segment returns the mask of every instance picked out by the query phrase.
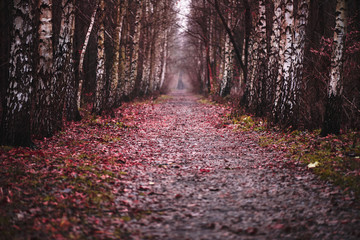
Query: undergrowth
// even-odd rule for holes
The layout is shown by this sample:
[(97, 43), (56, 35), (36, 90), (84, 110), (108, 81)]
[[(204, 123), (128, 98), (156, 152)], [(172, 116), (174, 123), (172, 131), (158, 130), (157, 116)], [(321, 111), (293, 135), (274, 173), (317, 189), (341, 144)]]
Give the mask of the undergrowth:
[(261, 132), (259, 140), (259, 144), (263, 147), (275, 149), (286, 152), (292, 161), (299, 161), (316, 174), (323, 180), (331, 182), (348, 190), (352, 190), (360, 198), (360, 132), (356, 131), (350, 131), (337, 136), (335, 135), (330, 135), (326, 137), (320, 137), (320, 130), (310, 131), (288, 130), (282, 131), (274, 127), (270, 127), (264, 119), (256, 118), (241, 112), (236, 114), (232, 113), (226, 116), (225, 121), (229, 122), (235, 125), (235, 129), (239, 131), (257, 131)]

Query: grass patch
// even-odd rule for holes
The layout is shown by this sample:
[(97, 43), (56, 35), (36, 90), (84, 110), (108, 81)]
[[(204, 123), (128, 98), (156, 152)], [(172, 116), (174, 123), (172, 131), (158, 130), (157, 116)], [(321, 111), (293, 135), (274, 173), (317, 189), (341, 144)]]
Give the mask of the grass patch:
[(209, 98), (202, 97), (197, 101), (201, 104), (210, 105), (217, 105), (217, 104), (216, 102), (209, 99)]
[(259, 139), (260, 146), (286, 152), (289, 158), (293, 161), (300, 161), (309, 169), (319, 176), (323, 180), (331, 182), (346, 189), (351, 189), (360, 198), (360, 132), (353, 131), (342, 134), (338, 136), (334, 135), (330, 135), (326, 137), (320, 137), (320, 130), (316, 130), (311, 132), (295, 130), (293, 131), (281, 131), (278, 129), (270, 128), (265, 120), (248, 115), (241, 111), (236, 112), (234, 111), (224, 116), (224, 122), (235, 125), (235, 130), (246, 132), (251, 131), (257, 131), (262, 133)]
[(167, 95), (161, 95), (154, 100), (154, 104), (159, 104), (164, 102), (168, 100), (170, 100), (174, 97)]
[(248, 115), (241, 113), (242, 112), (236, 113), (233, 112), (228, 114), (225, 117), (225, 121), (235, 125), (235, 130), (248, 131), (263, 131), (267, 129), (267, 121), (263, 119), (257, 118), (253, 117), (255, 116)]
[(360, 196), (360, 155), (359, 132), (351, 132), (337, 136), (333, 135), (322, 137), (319, 136), (319, 130), (313, 132), (299, 131), (295, 131), (282, 133), (269, 131), (264, 136), (260, 138), (260, 146), (275, 148), (279, 150), (286, 151), (291, 159), (300, 161), (310, 169), (322, 179), (333, 183), (344, 188), (353, 190), (358, 197)]

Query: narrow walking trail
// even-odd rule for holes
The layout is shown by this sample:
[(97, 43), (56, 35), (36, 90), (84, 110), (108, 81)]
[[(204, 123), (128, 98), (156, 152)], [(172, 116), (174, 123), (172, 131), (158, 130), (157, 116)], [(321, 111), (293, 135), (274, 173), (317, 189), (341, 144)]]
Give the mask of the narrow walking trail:
[(257, 133), (252, 132), (244, 133), (233, 131), (231, 126), (223, 126), (220, 119), (227, 111), (219, 106), (200, 104), (197, 97), (183, 92), (176, 92), (171, 95), (170, 99), (149, 109), (144, 109), (137, 124), (139, 128), (136, 134), (132, 134), (128, 143), (122, 146), (123, 150), (131, 149), (128, 154), (141, 164), (128, 169), (125, 194), (117, 200), (125, 202), (137, 209), (141, 209), (144, 214), (127, 222), (124, 226), (131, 235), (144, 239), (360, 239), (360, 210), (337, 189), (319, 180), (312, 174), (301, 169), (290, 169), (281, 165), (285, 157), (281, 152), (263, 150), (257, 143)]
[(224, 117), (230, 110), (222, 106), (202, 103), (199, 97), (180, 90), (158, 100), (126, 104), (116, 112), (118, 118), (87, 118), (81, 122), (70, 124), (67, 130), (51, 138), (36, 142), (37, 150), (18, 148), (0, 148), (0, 239), (159, 239), (163, 240), (210, 239), (360, 239), (360, 211), (359, 202), (351, 196), (342, 192), (339, 188), (320, 180), (303, 166), (294, 162), (289, 166), (284, 152), (259, 147), (259, 133), (234, 131), (234, 125), (224, 124)]

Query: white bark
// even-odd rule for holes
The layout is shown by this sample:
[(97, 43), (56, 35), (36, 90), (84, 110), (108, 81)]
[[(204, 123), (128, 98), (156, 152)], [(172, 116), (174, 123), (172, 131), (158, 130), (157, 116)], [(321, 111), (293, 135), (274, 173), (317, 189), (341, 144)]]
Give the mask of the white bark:
[(329, 134), (340, 134), (342, 114), (342, 102), (343, 80), (343, 69), (345, 50), (345, 42), (347, 30), (346, 7), (346, 0), (337, 0), (336, 11), (336, 17), (333, 41), (333, 49), (331, 59), (330, 81), (328, 88), (328, 95), (325, 112), (323, 125), (321, 133), (320, 132), (321, 136), (325, 136)]
[[(230, 38), (229, 34), (226, 34), (224, 50), (224, 71), (220, 87), (220, 91), (219, 95), (221, 96), (225, 96), (226, 92), (228, 89), (232, 79), (233, 75), (233, 47)], [(227, 27), (228, 25), (230, 29), (232, 26), (233, 17), (231, 13), (227, 13)]]
[(221, 82), (220, 92), (220, 96), (224, 96), (226, 88), (227, 88), (230, 81), (231, 81), (232, 75), (232, 60), (233, 62), (232, 55), (232, 46), (229, 37), (227, 33), (225, 40), (224, 53), (224, 71), (223, 76)]
[(97, 56), (96, 79), (96, 85), (95, 100), (93, 112), (97, 114), (100, 114), (101, 110), (103, 110), (103, 106), (105, 99), (104, 99), (105, 77), (105, 48), (104, 43), (105, 39), (105, 35), (104, 20), (105, 12), (104, 7), (105, 9), (105, 4), (104, 0), (100, 0), (99, 9), (100, 14), (99, 21), (100, 26), (99, 27), (97, 41)]
[[(279, 104), (281, 95), (283, 79), (284, 79), (284, 73), (283, 68), (285, 60), (285, 56), (286, 38), (286, 34), (287, 24), (286, 20), (284, 16), (282, 16), (280, 21), (279, 32), (280, 36), (279, 47), (279, 57), (278, 74), (276, 79), (275, 88), (274, 112), (274, 116), (279, 114)], [(284, 15), (285, 9), (285, 2), (281, 2), (281, 15)], [(279, 7), (277, 11), (280, 11)]]
[(281, 102), (281, 106), (282, 112), (285, 111), (286, 106), (284, 105), (289, 104), (288, 108), (292, 109), (293, 108), (292, 104), (293, 103), (288, 101), (289, 98), (291, 94), (290, 89), (290, 85), (293, 79), (292, 65), (293, 63), (292, 59), (293, 53), (293, 41), (294, 23), (293, 4), (293, 0), (288, 0), (286, 1), (285, 10), (285, 20), (286, 24), (285, 37), (284, 62), (283, 69), (283, 73), (284, 77), (282, 89), (283, 98)]
[(138, 63), (139, 57), (139, 50), (140, 40), (141, 26), (142, 10), (142, 6), (143, 0), (138, 0), (137, 3), (137, 8), (135, 22), (135, 29), (133, 37), (133, 51), (131, 64), (130, 69), (130, 75), (128, 85), (126, 89), (126, 95), (130, 95), (134, 89), (137, 78)]
[[(141, 91), (145, 94), (147, 94), (149, 90), (150, 82), (150, 72), (151, 52), (152, 44), (151, 42), (152, 30), (146, 29), (146, 35), (144, 39), (145, 50), (143, 67), (142, 72), (142, 78), (143, 76), (141, 87)], [(146, 22), (148, 23), (150, 19), (150, 2), (149, 0), (145, 0), (145, 15), (144, 17)]]
[(31, 143), (30, 120), (30, 113), (31, 105), (30, 101), (32, 92), (33, 78), (33, 41), (34, 39), (33, 28), (32, 1), (23, 0), (19, 1), (14, 1), (12, 10), (14, 18), (13, 22), (11, 46), (10, 50), (9, 73), (9, 85), (6, 94), (3, 116), (0, 131), (0, 144), (9, 145), (29, 146)]
[(153, 91), (155, 91), (159, 90), (160, 86), (160, 77), (162, 66), (161, 57), (163, 52), (162, 48), (163, 44), (163, 32), (160, 30), (158, 30), (160, 33), (158, 37), (157, 36), (155, 42), (154, 47), (155, 45), (154, 52), (155, 50), (154, 57), (155, 67), (153, 79), (154, 83), (153, 87)]
[(281, 47), (280, 54), (281, 59), (280, 62), (280, 66), (281, 70), (278, 79), (276, 89), (276, 93), (274, 107), (274, 115), (277, 120), (281, 123), (287, 122), (292, 119), (288, 119), (292, 114), (294, 106), (293, 102), (291, 100), (293, 92), (291, 92), (290, 87), (293, 81), (293, 60), (294, 28), (294, 19), (293, 4), (293, 0), (285, 0), (285, 5), (284, 12), (285, 10), (284, 18), (282, 23), (282, 27), (285, 31), (281, 33), (281, 37), (280, 46)]
[(55, 101), (54, 103), (55, 86), (53, 83), (53, 60), (54, 62), (52, 39), (53, 35), (52, 22), (52, 0), (42, 0), (38, 2), (39, 18), (39, 23), (38, 34), (39, 42), (38, 47), (39, 61), (37, 64), (37, 74), (36, 95), (36, 107), (34, 115), (33, 128), (34, 133), (39, 136), (52, 136), (54, 131), (55, 118), (53, 115), (54, 107)]
[(306, 28), (308, 20), (310, 0), (299, 0), (298, 5), (298, 11), (296, 20), (295, 24), (294, 41), (294, 50), (292, 59), (293, 65), (293, 71), (292, 69), (293, 77), (290, 87), (290, 92), (292, 92), (292, 100), (294, 105), (297, 104), (300, 85), (302, 80), (303, 75), (304, 55), (305, 51), (306, 35)]
[(249, 40), (248, 57), (248, 79), (247, 83), (248, 95), (249, 107), (253, 109), (256, 99), (256, 83), (258, 70), (259, 64), (258, 66), (259, 60), (259, 38), (258, 40), (259, 26), (258, 22), (259, 20), (259, 16), (254, 16), (253, 14), (252, 21), (252, 25), (254, 29), (251, 35)]
[(9, 87), (7, 90), (7, 96), (5, 102), (10, 114), (13, 115), (23, 110), (23, 106), (27, 105), (30, 101), (30, 95), (32, 91), (33, 75), (33, 56), (31, 47), (32, 47), (34, 38), (33, 33), (32, 21), (33, 17), (31, 14), (32, 9), (31, 4), (26, 1), (20, 1), (14, 4), (13, 13), (23, 13), (15, 15), (13, 26), (13, 39), (11, 44), (10, 57), (9, 82), (10, 82)]
[[(52, 70), (53, 62), (53, 58), (52, 35), (52, 0), (40, 0), (38, 7), (40, 10), (40, 23), (38, 31), (39, 37), (39, 44), (38, 48), (39, 58), (38, 72), (44, 74), (51, 74)], [(43, 81), (41, 78), (39, 81)]]
[(73, 54), (73, 41), (75, 26), (75, 10), (74, 1), (62, 0), (62, 7), (61, 26), (59, 34), (59, 40), (55, 50), (54, 69), (53, 85), (55, 86), (55, 90), (56, 100), (59, 104), (59, 111), (56, 112), (57, 117), (56, 118), (58, 128), (62, 128), (63, 108), (64, 108), (66, 91), (73, 82), (74, 81), (73, 62), (72, 56)]
[(258, 36), (257, 38), (259, 42), (259, 60), (258, 64), (259, 64), (257, 76), (258, 81), (257, 86), (258, 95), (257, 98), (257, 105), (258, 109), (263, 109), (259, 111), (265, 110), (264, 109), (266, 105), (266, 90), (269, 86), (267, 84), (266, 69), (268, 68), (267, 63), (267, 49), (266, 18), (266, 9), (265, 0), (260, 0), (259, 3), (259, 19), (257, 29)]
[(346, 17), (346, 0), (337, 0), (336, 11), (336, 25), (334, 30), (333, 45), (333, 50), (331, 58), (331, 66), (330, 79), (328, 91), (328, 96), (340, 96), (343, 90), (342, 83), (343, 61), (344, 61), (346, 28), (347, 24)]
[(123, 1), (122, 5), (120, 0), (117, 0), (116, 9), (117, 7), (117, 18), (114, 41), (114, 56), (113, 63), (111, 71), (110, 84), (108, 103), (108, 107), (111, 108), (115, 104), (115, 100), (117, 88), (119, 83), (119, 75), (120, 53), (120, 44), (122, 35), (122, 31), (125, 14), (128, 7), (128, 0)]
[[(281, 30), (283, 15), (283, 0), (274, 0), (274, 7), (273, 26), (272, 30), (270, 46), (269, 61), (268, 73), (267, 75), (270, 82), (269, 84), (270, 88), (268, 90), (268, 97), (272, 99), (272, 94), (277, 97), (273, 100), (277, 103), (280, 96), (280, 83), (276, 80), (280, 79), (281, 74), (280, 70), (282, 54), (281, 56), (280, 52), (282, 48), (280, 44), (281, 40)], [(275, 91), (275, 93), (272, 92)]]
[(164, 35), (165, 35), (164, 37), (163, 54), (163, 60), (161, 74), (160, 80), (160, 84), (159, 88), (161, 89), (165, 80), (167, 64), (167, 60), (168, 44), (168, 31), (166, 28)]

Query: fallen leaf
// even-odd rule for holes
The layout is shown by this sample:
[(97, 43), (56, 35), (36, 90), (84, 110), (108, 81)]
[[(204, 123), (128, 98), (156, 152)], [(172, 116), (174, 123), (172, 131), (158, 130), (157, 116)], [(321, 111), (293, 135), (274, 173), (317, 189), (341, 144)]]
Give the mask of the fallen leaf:
[(317, 161), (313, 163), (310, 163), (306, 166), (309, 168), (314, 168), (318, 166), (319, 164), (319, 162)]

